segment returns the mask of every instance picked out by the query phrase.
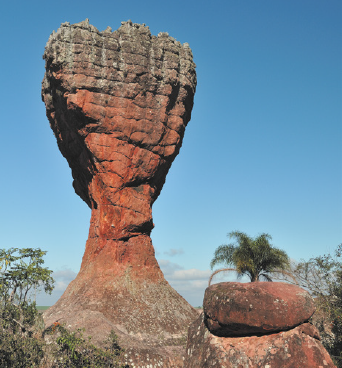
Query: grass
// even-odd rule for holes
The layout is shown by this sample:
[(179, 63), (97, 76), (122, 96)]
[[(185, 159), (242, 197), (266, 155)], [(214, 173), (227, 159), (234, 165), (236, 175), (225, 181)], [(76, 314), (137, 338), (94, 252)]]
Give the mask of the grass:
[(37, 306), (36, 308), (38, 309), (36, 310), (43, 311), (47, 310), (50, 306)]

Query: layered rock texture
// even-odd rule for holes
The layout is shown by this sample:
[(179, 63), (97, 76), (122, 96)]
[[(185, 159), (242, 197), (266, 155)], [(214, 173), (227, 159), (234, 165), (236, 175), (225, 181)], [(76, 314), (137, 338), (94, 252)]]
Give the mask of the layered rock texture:
[(185, 368), (194, 368), (218, 367), (227, 368), (258, 368), (331, 367), (335, 367), (329, 355), (321, 343), (319, 333), (315, 327), (307, 321), (315, 312), (314, 302), (308, 293), (299, 287), (283, 283), (256, 282), (247, 284), (237, 283), (221, 283), (213, 285), (206, 289), (203, 305), (203, 313), (189, 328)]
[(101, 33), (87, 20), (77, 24), (64, 23), (48, 40), (44, 55), (46, 70), (42, 86), (42, 95), (51, 127), (56, 137), (59, 148), (71, 167), (75, 191), (92, 210), (89, 234), (80, 272), (61, 298), (45, 315), (46, 324), (59, 320), (73, 327), (86, 327), (96, 340), (101, 340), (113, 327), (119, 336), (121, 344), (127, 348), (127, 361), (133, 364), (156, 366), (179, 366), (176, 356), (181, 357), (179, 344), (189, 324), (197, 315), (196, 311), (166, 282), (156, 260), (150, 236), (153, 226), (151, 206), (160, 193), (169, 169), (181, 146), (185, 128), (190, 119), (196, 84), (195, 64), (188, 44), (181, 44), (164, 33), (152, 37), (148, 27), (130, 22), (123, 22), (120, 28), (113, 32), (109, 27)]

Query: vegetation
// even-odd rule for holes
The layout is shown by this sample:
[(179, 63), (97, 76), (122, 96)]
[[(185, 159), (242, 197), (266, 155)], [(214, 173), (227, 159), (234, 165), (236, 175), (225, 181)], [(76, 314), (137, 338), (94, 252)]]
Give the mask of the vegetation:
[(335, 251), (333, 255), (329, 254), (313, 258), (308, 261), (304, 261), (292, 266), (292, 271), (296, 278), (299, 285), (310, 292), (315, 299), (317, 308), (316, 312), (313, 319), (313, 322), (319, 330), (321, 335), (323, 344), (333, 358), (336, 365), (340, 368), (342, 368), (342, 244), (340, 244)]
[(36, 306), (36, 307), (39, 311), (43, 311), (47, 310), (50, 306)]
[(8, 250), (0, 249), (0, 272), (1, 282), (0, 286), (1, 302), (5, 304), (11, 303), (18, 306), (26, 303), (27, 304), (31, 296), (30, 292), (43, 288), (46, 293), (51, 293), (53, 289), (53, 285), (54, 281), (51, 275), (52, 271), (42, 266), (44, 263), (43, 256), (47, 253), (39, 249), (23, 248), (25, 249), (11, 248)]
[(51, 365), (51, 356), (54, 357), (54, 362), (50, 367), (55, 368), (103, 368), (101, 367), (111, 368), (126, 367), (119, 362), (122, 356), (123, 350), (118, 344), (117, 337), (113, 329), (105, 342), (105, 349), (100, 349), (91, 343), (91, 338), (85, 339), (81, 329), (71, 332), (57, 322), (45, 331), (45, 335), (48, 334), (53, 336), (55, 343), (50, 350), (49, 359)]
[[(26, 248), (22, 249), (12, 248), (8, 250), (0, 249), (0, 367), (13, 368), (32, 368), (36, 367), (53, 368), (81, 368), (88, 367), (99, 368), (124, 367), (120, 362), (123, 351), (118, 344), (117, 337), (113, 330), (105, 343), (105, 348), (101, 349), (91, 344), (91, 338), (85, 339), (81, 330), (74, 332), (69, 331), (57, 322), (45, 330), (43, 318), (36, 307), (35, 298), (36, 292), (41, 289), (50, 294), (53, 289), (53, 283), (52, 272), (43, 266), (44, 262), (43, 256), (47, 253), (38, 249)], [(49, 343), (45, 342), (48, 337)]]
[(1, 279), (0, 290), (0, 367), (38, 367), (44, 355), (44, 341), (39, 338), (43, 329), (44, 325), (42, 318), (36, 308), (35, 301), (30, 301), (30, 291), (37, 291), (37, 289), (42, 288), (49, 294), (53, 289), (53, 284), (54, 280), (51, 276), (52, 271), (41, 266), (44, 262), (42, 257), (47, 253), (37, 249), (35, 250), (26, 248), (22, 249), (12, 248), (8, 250), (0, 249), (0, 275)]
[(233, 268), (225, 268), (217, 270), (212, 274), (209, 280), (209, 286), (214, 275), (223, 271), (236, 271), (239, 279), (246, 274), (250, 279), (252, 283), (263, 279), (267, 281), (272, 281), (270, 274), (277, 272), (285, 273), (292, 277), (288, 271), (290, 265), (288, 256), (285, 252), (272, 246), (269, 241), (273, 238), (268, 234), (264, 233), (255, 238), (252, 238), (242, 232), (235, 231), (228, 234), (229, 237), (236, 239), (237, 244), (220, 245), (215, 251), (214, 257), (210, 263), (211, 269), (218, 264), (224, 264)]

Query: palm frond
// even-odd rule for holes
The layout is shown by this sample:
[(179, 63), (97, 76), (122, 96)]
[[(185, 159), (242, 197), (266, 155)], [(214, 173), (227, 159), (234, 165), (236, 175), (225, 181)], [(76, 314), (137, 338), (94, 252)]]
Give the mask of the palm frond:
[(232, 264), (233, 260), (233, 255), (235, 251), (235, 249), (234, 245), (229, 244), (231, 245), (222, 245), (218, 247), (215, 251), (214, 257), (211, 262), (210, 264), (211, 270), (217, 264), (223, 263), (224, 264), (228, 265)]
[(208, 284), (209, 287), (211, 284), (211, 282), (213, 278), (216, 274), (220, 272), (231, 271), (238, 271), (234, 268), (222, 268), (224, 269), (219, 269), (213, 272), (209, 279)]

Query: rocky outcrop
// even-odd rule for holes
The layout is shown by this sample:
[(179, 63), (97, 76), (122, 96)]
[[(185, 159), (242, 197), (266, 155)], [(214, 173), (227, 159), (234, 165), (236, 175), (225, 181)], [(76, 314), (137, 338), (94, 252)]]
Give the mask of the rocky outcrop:
[(196, 322), (192, 324), (189, 330), (187, 352), (184, 366), (187, 368), (205, 368), (209, 367), (232, 368), (298, 368), (320, 368), (335, 367), (329, 355), (320, 342), (318, 338), (318, 331), (310, 324), (304, 324), (290, 330), (268, 335), (241, 337), (218, 337), (210, 333), (203, 322), (203, 315), (201, 315)]
[[(76, 24), (65, 23), (49, 38), (44, 55), (46, 70), (42, 87), (42, 96), (50, 124), (56, 137), (59, 148), (71, 167), (76, 192), (92, 210), (89, 234), (80, 272), (61, 298), (44, 316), (47, 324), (59, 320), (73, 327), (85, 327), (95, 340), (103, 338), (104, 333), (114, 328), (125, 348), (135, 348), (127, 357), (128, 361), (142, 365), (147, 362), (163, 362), (163, 367), (172, 366), (175, 355), (181, 356), (180, 352), (175, 353), (190, 321), (197, 317), (196, 311), (166, 282), (155, 257), (150, 235), (153, 225), (151, 206), (161, 191), (168, 171), (181, 146), (185, 128), (190, 119), (196, 84), (195, 66), (189, 44), (181, 44), (164, 33), (152, 37), (148, 27), (127, 21), (114, 33), (109, 27), (101, 33), (87, 21)], [(154, 359), (147, 351), (153, 347)]]
[(235, 368), (308, 367), (306, 368), (335, 367), (329, 355), (321, 343), (318, 330), (308, 320), (314, 312), (314, 306), (313, 301), (307, 292), (296, 286), (280, 283), (255, 282), (247, 284), (235, 283), (222, 283), (213, 285), (206, 289), (203, 306), (203, 313), (189, 328), (185, 368), (204, 368), (209, 367)]

